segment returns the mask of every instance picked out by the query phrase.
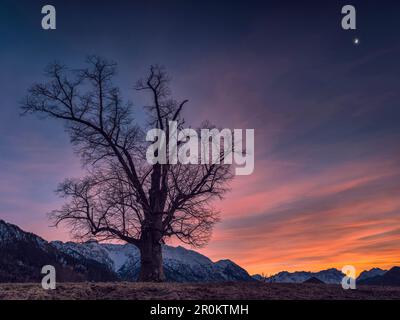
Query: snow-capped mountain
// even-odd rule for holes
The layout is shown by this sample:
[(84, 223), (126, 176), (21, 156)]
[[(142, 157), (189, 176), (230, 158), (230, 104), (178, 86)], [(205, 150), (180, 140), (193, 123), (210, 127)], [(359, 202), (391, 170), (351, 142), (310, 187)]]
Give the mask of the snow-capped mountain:
[(286, 271), (280, 272), (277, 274), (265, 279), (265, 282), (276, 283), (302, 283), (313, 277), (321, 281), (326, 284), (340, 284), (344, 274), (340, 271), (336, 269), (332, 268), (330, 269), (324, 270), (317, 272), (313, 272), (299, 271), (291, 273)]
[[(23, 231), (18, 227), (0, 220), (0, 282), (38, 282), (42, 279), (41, 268), (45, 265), (52, 265), (56, 267), (58, 281), (116, 281), (120, 280), (133, 281), (137, 279), (140, 269), (140, 252), (135, 246), (128, 244), (107, 244), (90, 241), (83, 243), (68, 242), (64, 243), (59, 241), (48, 242), (35, 234)], [(163, 245), (164, 270), (168, 281), (190, 282), (219, 281), (252, 281), (257, 280), (275, 283), (302, 283), (312, 278), (317, 279), (327, 284), (340, 284), (344, 274), (336, 269), (330, 269), (317, 272), (291, 272), (284, 271), (270, 277), (265, 278), (260, 275), (250, 276), (244, 269), (229, 260), (212, 261), (207, 257), (197, 252), (179, 246), (175, 247)], [(388, 271), (377, 268), (362, 272), (358, 278), (359, 284), (400, 285), (400, 267), (394, 267)]]
[(394, 266), (396, 267), (393, 267), (389, 270), (380, 275), (376, 275), (372, 277), (366, 278), (359, 281), (359, 284), (364, 285), (371, 285), (396, 286), (400, 286), (400, 267)]
[[(107, 244), (90, 241), (83, 243), (53, 241), (49, 242), (31, 233), (25, 232), (18, 227), (0, 220), (0, 281), (36, 281), (42, 278), (40, 271), (42, 266), (49, 264), (55, 266), (57, 271), (57, 278), (61, 281), (113, 281), (118, 280), (133, 281), (137, 279), (140, 269), (140, 252), (135, 246), (128, 244)], [(221, 281), (249, 281), (253, 280), (245, 270), (229, 260), (212, 261), (207, 257), (194, 251), (179, 246), (175, 247), (163, 245), (164, 270), (167, 280), (185, 282)]]
[(373, 268), (370, 270), (366, 270), (360, 273), (359, 278), (358, 276), (357, 281), (361, 281), (378, 276), (381, 276), (387, 272), (387, 270), (383, 270), (379, 268)]
[(60, 251), (52, 245), (43, 239), (31, 233), (25, 232), (18, 227), (0, 220), (0, 282), (23, 282), (40, 281), (42, 278), (41, 270), (44, 265), (52, 265), (56, 268), (58, 281), (83, 281), (87, 280), (92, 281), (103, 281), (116, 280), (115, 274), (94, 260), (84, 258), (80, 259), (75, 258)]
[(131, 245), (101, 244), (94, 240), (83, 243), (68, 242), (64, 243), (60, 241), (54, 241), (49, 243), (62, 252), (78, 259), (85, 258), (95, 260), (114, 272), (118, 272), (129, 259), (140, 257), (137, 248)]
[[(194, 251), (186, 249), (180, 246), (175, 247), (163, 245), (163, 255), (164, 271), (168, 280), (173, 281), (185, 282), (222, 281), (251, 281), (252, 279), (245, 270), (229, 260), (222, 260), (214, 263), (209, 258)], [(136, 247), (130, 244), (105, 244), (92, 241), (81, 243), (68, 242), (64, 243), (58, 241), (51, 243), (60, 251), (78, 258), (82, 257), (95, 260), (100, 263), (105, 265), (116, 273), (120, 279), (130, 281), (136, 280), (140, 270), (140, 252)]]

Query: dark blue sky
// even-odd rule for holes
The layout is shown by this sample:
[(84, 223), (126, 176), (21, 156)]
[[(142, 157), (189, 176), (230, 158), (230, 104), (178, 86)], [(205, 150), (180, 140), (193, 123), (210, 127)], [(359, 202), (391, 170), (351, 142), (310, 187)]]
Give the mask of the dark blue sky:
[[(256, 173), (251, 177), (239, 177), (231, 194), (221, 205), (222, 221), (205, 253), (214, 258), (230, 257), (254, 271), (277, 270), (290, 267), (311, 269), (346, 262), (353, 257), (353, 264), (387, 266), (398, 258), (399, 241), (396, 223), (400, 222), (399, 182), (400, 166), (399, 147), (400, 130), (399, 57), (400, 3), (393, 1), (175, 1), (0, 1), (0, 90), (1, 94), (0, 129), (0, 217), (51, 239), (68, 239), (67, 231), (50, 229), (45, 213), (59, 206), (61, 202), (52, 191), (63, 178), (80, 174), (81, 169), (60, 123), (20, 116), (19, 105), (31, 84), (43, 80), (43, 69), (50, 62), (58, 60), (73, 68), (81, 67), (87, 55), (96, 54), (116, 61), (120, 67), (117, 81), (125, 98), (133, 100), (138, 118), (142, 119), (140, 107), (147, 100), (132, 89), (137, 79), (144, 75), (150, 64), (158, 63), (167, 67), (173, 79), (172, 88), (177, 97), (191, 100), (185, 116), (193, 124), (209, 119), (221, 126), (256, 129)], [(357, 31), (341, 30), (341, 6), (352, 3), (357, 8)], [(54, 32), (41, 30), (41, 6), (53, 4), (57, 11), (57, 28)], [(323, 254), (328, 244), (339, 260), (331, 260)], [(360, 39), (360, 45), (352, 44), (355, 37)], [(379, 245), (388, 249), (378, 254)]]

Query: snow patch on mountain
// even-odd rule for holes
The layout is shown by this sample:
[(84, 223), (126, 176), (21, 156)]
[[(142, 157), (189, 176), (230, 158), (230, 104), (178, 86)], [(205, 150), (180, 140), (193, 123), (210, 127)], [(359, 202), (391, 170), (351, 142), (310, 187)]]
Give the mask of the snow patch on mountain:
[(101, 244), (96, 241), (91, 240), (83, 243), (68, 242), (64, 243), (60, 241), (54, 241), (50, 243), (59, 250), (76, 258), (84, 258), (94, 260), (107, 266), (111, 270), (117, 272), (131, 259), (139, 259), (139, 252), (137, 248), (129, 244), (122, 245), (116, 244)]

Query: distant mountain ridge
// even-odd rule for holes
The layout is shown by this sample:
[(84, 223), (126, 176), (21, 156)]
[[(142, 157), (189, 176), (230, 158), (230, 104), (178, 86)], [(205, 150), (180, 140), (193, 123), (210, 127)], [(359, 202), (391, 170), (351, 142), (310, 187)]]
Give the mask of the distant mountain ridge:
[[(283, 271), (269, 277), (264, 277), (258, 274), (252, 275), (255, 280), (271, 283), (317, 283), (316, 279), (322, 283), (329, 284), (340, 284), (342, 279), (345, 275), (340, 271), (336, 269), (332, 268), (330, 269), (324, 270), (317, 272), (313, 272), (301, 271), (291, 272)], [(389, 271), (378, 268), (373, 268), (370, 270), (366, 270), (360, 273), (359, 277), (357, 279), (357, 283), (361, 284), (388, 283), (390, 282), (393, 285), (397, 285), (395, 280), (393, 281), (394, 277), (392, 275), (389, 280), (382, 280), (384, 275)], [(399, 267), (394, 267), (395, 269)], [(400, 273), (400, 267), (399, 270)]]
[(332, 268), (330, 269), (324, 270), (317, 272), (313, 272), (301, 271), (291, 272), (283, 271), (276, 274), (272, 276), (265, 278), (264, 282), (275, 283), (303, 283), (308, 280), (312, 278), (317, 279), (326, 284), (340, 284), (344, 274), (340, 271), (336, 269)]
[(357, 279), (357, 281), (361, 281), (378, 276), (380, 276), (384, 275), (387, 271), (388, 270), (383, 270), (379, 268), (372, 268), (372, 269), (361, 272)]
[[(242, 268), (229, 260), (221, 260), (213, 263), (209, 258), (194, 251), (186, 249), (180, 246), (174, 247), (163, 245), (163, 256), (164, 270), (167, 280), (183, 282), (226, 281), (252, 281), (251, 276)], [(92, 259), (106, 266), (117, 274), (120, 279), (130, 281), (137, 279), (140, 269), (140, 252), (136, 247), (130, 244), (104, 244), (93, 241), (82, 243), (69, 242), (65, 243), (56, 241), (51, 243), (54, 246), (60, 251), (72, 256), (82, 256), (88, 259)]]
[[(136, 281), (140, 270), (140, 254), (137, 248), (129, 244), (108, 244), (91, 241), (82, 243), (54, 241), (48, 242), (35, 234), (23, 231), (19, 227), (0, 220), (0, 282), (36, 282), (41, 280), (43, 276), (40, 272), (42, 267), (49, 264), (56, 267), (58, 281)], [(333, 268), (316, 272), (309, 272), (303, 271), (291, 272), (283, 271), (269, 277), (258, 275), (251, 276), (242, 268), (230, 260), (222, 260), (214, 262), (207, 257), (197, 252), (179, 246), (175, 247), (163, 245), (164, 269), (168, 281), (183, 282), (211, 282), (234, 281), (263, 281), (273, 283), (316, 283), (320, 281), (327, 284), (340, 284), (344, 274), (340, 271)], [(400, 286), (400, 267), (394, 267), (388, 271), (377, 268), (362, 272), (357, 279), (357, 284), (364, 285), (387, 285)]]
[(362, 279), (359, 283), (359, 284), (370, 285), (393, 286), (400, 286), (400, 267), (395, 266), (389, 270), (383, 273), (377, 275)]
[(53, 246), (43, 239), (31, 233), (25, 232), (18, 227), (0, 220), (0, 282), (34, 282), (42, 280), (41, 270), (44, 265), (53, 265), (57, 271), (57, 279), (60, 281), (113, 281), (117, 280), (115, 274), (96, 261), (82, 257), (72, 257), (61, 252)]
[[(136, 281), (140, 270), (140, 252), (135, 246), (128, 244), (107, 244), (90, 241), (84, 243), (66, 242), (57, 241), (49, 242), (31, 233), (23, 231), (18, 227), (0, 220), (0, 282), (20, 282), (37, 281), (42, 278), (40, 271), (42, 266), (49, 264), (55, 266), (57, 271), (57, 278), (61, 281)], [(222, 260), (215, 262), (197, 252), (180, 247), (174, 247), (163, 245), (164, 269), (167, 280), (171, 281), (186, 282), (246, 281), (255, 281), (243, 268), (229, 260)]]

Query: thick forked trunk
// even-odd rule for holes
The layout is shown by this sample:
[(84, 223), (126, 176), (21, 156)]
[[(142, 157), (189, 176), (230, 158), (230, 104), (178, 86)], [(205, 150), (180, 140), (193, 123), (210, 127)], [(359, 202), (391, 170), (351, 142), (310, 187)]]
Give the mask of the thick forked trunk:
[(163, 267), (162, 251), (162, 247), (160, 241), (161, 238), (156, 229), (148, 230), (143, 232), (141, 239), (140, 251), (141, 255), (141, 264), (139, 277), (139, 281), (150, 282), (160, 282), (165, 281), (165, 277)]
[(164, 271), (163, 267), (162, 260), (161, 244), (157, 243), (152, 243), (148, 242), (150, 243), (145, 243), (141, 246), (140, 251), (140, 268), (139, 281), (146, 281), (161, 282), (165, 280)]
[(140, 249), (141, 257), (141, 264), (139, 277), (139, 281), (152, 282), (161, 282), (165, 280), (163, 268), (162, 252), (161, 243), (153, 243), (149, 242), (143, 244)]
[(161, 166), (155, 163), (151, 177), (150, 204), (151, 209), (150, 212), (146, 212), (145, 219), (142, 225), (141, 243), (140, 247), (141, 257), (141, 265), (139, 277), (139, 281), (154, 282), (161, 282), (165, 280), (165, 277), (163, 269), (163, 265), (161, 241), (162, 237), (162, 209), (160, 188), (161, 170)]

